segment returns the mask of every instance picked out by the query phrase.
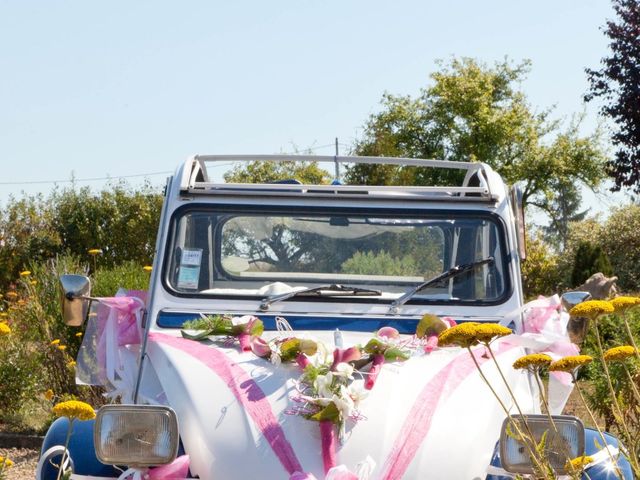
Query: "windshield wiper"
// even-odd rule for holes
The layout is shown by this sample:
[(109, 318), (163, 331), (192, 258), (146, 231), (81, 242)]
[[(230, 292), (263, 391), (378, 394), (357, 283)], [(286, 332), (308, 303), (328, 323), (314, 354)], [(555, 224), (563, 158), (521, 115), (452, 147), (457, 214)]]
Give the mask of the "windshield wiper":
[(409, 290), (400, 297), (393, 301), (390, 306), (388, 312), (390, 314), (397, 314), (399, 307), (403, 305), (419, 292), (424, 289), (432, 285), (445, 281), (472, 270), (480, 266), (494, 262), (494, 257), (489, 257), (478, 261), (466, 264), (457, 265), (445, 272), (424, 282)]
[(346, 286), (339, 284), (330, 284), (317, 287), (308, 288), (306, 289), (288, 292), (267, 297), (262, 300), (259, 309), (265, 312), (274, 303), (298, 296), (348, 296), (357, 296), (361, 295), (368, 296), (380, 296), (382, 291), (356, 287)]

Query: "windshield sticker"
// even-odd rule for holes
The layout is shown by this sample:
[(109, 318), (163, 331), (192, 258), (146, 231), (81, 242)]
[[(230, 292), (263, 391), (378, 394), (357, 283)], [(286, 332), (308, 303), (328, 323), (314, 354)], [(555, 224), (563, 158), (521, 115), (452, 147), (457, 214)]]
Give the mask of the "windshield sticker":
[(200, 267), (201, 263), (202, 255), (202, 249), (184, 249), (182, 253), (181, 262), (180, 261), (181, 266), (195, 266)]
[(184, 249), (181, 258), (177, 284), (178, 288), (189, 289), (198, 289), (202, 255), (202, 249)]

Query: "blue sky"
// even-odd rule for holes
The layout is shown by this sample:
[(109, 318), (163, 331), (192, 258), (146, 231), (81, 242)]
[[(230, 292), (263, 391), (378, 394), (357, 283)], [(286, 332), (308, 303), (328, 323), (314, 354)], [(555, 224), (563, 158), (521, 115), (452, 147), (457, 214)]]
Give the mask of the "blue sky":
[[(275, 153), (331, 144), (337, 136), (342, 144), (351, 145), (369, 115), (377, 110), (382, 93), (416, 94), (436, 68), (435, 61), (453, 56), (471, 56), (490, 63), (508, 56), (515, 61), (530, 58), (533, 64), (528, 80), (522, 85), (532, 105), (540, 109), (556, 105), (555, 116), (567, 118), (585, 109), (581, 98), (587, 88), (584, 67), (595, 67), (606, 53), (607, 41), (599, 29), (613, 13), (607, 0), (578, 0), (525, 2), (509, 0), (461, 1), (376, 0), (187, 2), (147, 1), (123, 2), (0, 0), (0, 183), (100, 177), (113, 177), (170, 171), (192, 153)], [(0, 184), (0, 203), (6, 202), (9, 194), (48, 192), (53, 184)], [(586, 131), (598, 124), (594, 105), (587, 106)], [(332, 154), (332, 146), (315, 149), (318, 154)], [(159, 184), (165, 175), (152, 175), (148, 179)], [(102, 182), (89, 182), (97, 189)]]

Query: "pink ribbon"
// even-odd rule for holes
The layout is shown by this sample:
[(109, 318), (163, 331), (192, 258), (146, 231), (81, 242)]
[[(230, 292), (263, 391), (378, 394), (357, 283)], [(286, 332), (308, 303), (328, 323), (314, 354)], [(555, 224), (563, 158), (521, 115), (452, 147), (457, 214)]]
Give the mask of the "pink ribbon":
[[(432, 334), (428, 335), (426, 343), (424, 346), (425, 353), (430, 353), (438, 347), (438, 334)], [(457, 322), (451, 317), (442, 317), (441, 320), (445, 322), (450, 327), (457, 325)]]
[[(560, 312), (561, 302), (557, 294), (550, 297), (539, 296), (537, 300), (530, 302), (523, 307), (525, 311), (523, 322), (524, 337), (537, 334), (544, 339), (552, 339), (546, 345), (534, 349), (548, 354), (555, 360), (565, 356), (579, 354), (579, 347), (570, 341), (566, 329), (566, 322), (563, 322)], [(565, 372), (551, 372), (550, 376), (567, 387), (572, 385), (572, 378), (570, 374)]]
[(255, 425), (267, 441), (282, 465), (289, 475), (303, 471), (291, 445), (286, 438), (283, 430), (273, 412), (270, 404), (261, 388), (239, 365), (228, 358), (223, 352), (216, 348), (212, 348), (196, 342), (159, 333), (149, 333), (149, 341), (167, 345), (183, 352), (195, 358), (211, 369), (227, 386), (252, 419)]
[(174, 460), (171, 464), (152, 468), (148, 471), (146, 479), (150, 480), (183, 480), (187, 479), (188, 472), (189, 468), (190, 460), (188, 455), (182, 455)]
[(146, 292), (140, 291), (131, 291), (126, 294), (113, 297), (100, 298), (97, 310), (97, 344), (96, 351), (98, 372), (102, 382), (107, 386), (117, 384), (116, 372), (124, 368), (120, 357), (119, 348), (128, 345), (136, 345), (141, 343), (141, 328), (139, 321), (146, 297)]
[(372, 364), (365, 382), (365, 388), (370, 391), (374, 386), (381, 369), (385, 361), (385, 358), (383, 354), (375, 354), (373, 358)]
[(332, 468), (336, 466), (336, 436), (335, 427), (332, 421), (326, 420), (319, 421), (321, 436), (322, 452), (322, 456), (324, 469), (324, 473), (327, 474)]
[[(429, 431), (435, 413), (439, 404), (452, 394), (455, 390), (476, 368), (473, 360), (468, 353), (462, 353), (440, 370), (424, 387), (416, 399), (407, 417), (396, 438), (383, 468), (383, 473), (380, 478), (387, 480), (393, 480), (402, 478)], [(501, 344), (496, 354), (504, 353), (515, 346)], [(481, 357), (476, 359), (481, 366), (488, 359)]]

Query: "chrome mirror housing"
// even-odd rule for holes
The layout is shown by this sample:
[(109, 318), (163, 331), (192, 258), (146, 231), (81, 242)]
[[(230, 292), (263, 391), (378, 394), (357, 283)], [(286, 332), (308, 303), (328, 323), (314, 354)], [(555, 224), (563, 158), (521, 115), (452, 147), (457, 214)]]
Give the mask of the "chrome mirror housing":
[(90, 304), (92, 298), (90, 297), (91, 285), (89, 278), (85, 276), (72, 274), (60, 275), (61, 302), (63, 319), (66, 325), (73, 326), (81, 326), (87, 316)]
[[(580, 345), (587, 335), (589, 322), (587, 318), (581, 317), (571, 317), (568, 322), (567, 326), (567, 330), (571, 341), (576, 344)], [(567, 312), (580, 303), (592, 299), (590, 292), (580, 291), (565, 292), (561, 298), (562, 305)]]

